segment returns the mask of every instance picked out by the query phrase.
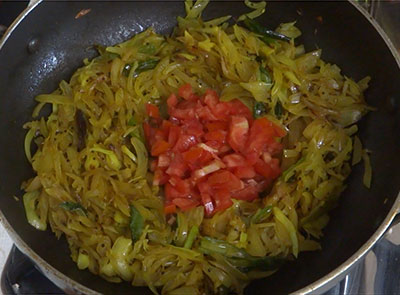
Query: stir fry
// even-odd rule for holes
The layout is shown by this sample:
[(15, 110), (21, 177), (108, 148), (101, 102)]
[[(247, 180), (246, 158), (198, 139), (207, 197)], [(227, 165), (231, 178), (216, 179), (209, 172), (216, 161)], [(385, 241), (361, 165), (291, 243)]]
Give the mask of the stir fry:
[[(357, 82), (341, 74), (340, 68), (321, 59), (322, 49), (308, 52), (296, 40), (301, 34), (295, 23), (282, 23), (277, 29), (265, 27), (256, 19), (265, 12), (266, 2), (244, 2), (252, 11), (232, 21), (231, 15), (204, 21), (201, 16), (209, 1), (185, 1), (186, 17), (177, 17), (177, 25), (170, 36), (159, 35), (151, 27), (116, 46), (98, 46), (99, 56), (91, 60), (84, 60), (84, 65), (74, 73), (69, 82), (62, 81), (55, 93), (38, 95), (32, 121), (26, 124), (25, 152), (35, 175), (21, 186), (25, 192), (23, 200), (28, 222), (39, 230), (51, 229), (58, 238), (64, 234), (69, 244), (72, 258), (81, 270), (87, 269), (111, 282), (129, 281), (133, 286), (147, 286), (156, 294), (240, 294), (252, 280), (269, 276), (302, 252), (320, 250), (319, 240), (329, 220), (328, 212), (336, 206), (352, 167), (363, 159), (369, 164), (368, 155), (357, 136), (357, 121), (371, 109), (364, 101), (363, 92), (368, 88), (369, 76)], [(363, 182), (369, 187), (371, 180), (371, 170), (368, 164)]]

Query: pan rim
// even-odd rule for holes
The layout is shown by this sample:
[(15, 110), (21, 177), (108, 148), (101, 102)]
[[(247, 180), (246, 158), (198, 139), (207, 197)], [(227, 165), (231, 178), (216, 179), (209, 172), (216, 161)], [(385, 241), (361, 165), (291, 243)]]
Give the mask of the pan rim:
[[(397, 215), (400, 214), (400, 191), (389, 212), (378, 228), (370, 238), (351, 256), (344, 262), (326, 275), (314, 282), (292, 293), (293, 294), (320, 294), (328, 290), (345, 277), (349, 270), (364, 257), (384, 234)], [(100, 293), (91, 289), (72, 279), (52, 266), (34, 251), (30, 248), (9, 223), (0, 209), (0, 222), (3, 226), (17, 247), (25, 254), (36, 263), (43, 273), (66, 292), (69, 294), (81, 294), (96, 295)], [(394, 45), (386, 33), (373, 17), (357, 3), (351, 0), (346, 0), (367, 19), (379, 34), (389, 49), (396, 62), (400, 69), (400, 55), (397, 51)], [(13, 32), (28, 14), (32, 12), (43, 0), (32, 0), (27, 7), (14, 21), (9, 27), (0, 42), (0, 52)]]

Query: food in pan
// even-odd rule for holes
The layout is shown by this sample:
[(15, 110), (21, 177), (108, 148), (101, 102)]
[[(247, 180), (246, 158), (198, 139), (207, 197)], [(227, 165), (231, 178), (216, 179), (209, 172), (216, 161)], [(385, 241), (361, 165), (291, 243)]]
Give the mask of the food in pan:
[(25, 151), (35, 176), (22, 184), (27, 221), (39, 230), (51, 229), (57, 237), (64, 235), (69, 243), (72, 258), (80, 269), (87, 269), (111, 282), (129, 281), (135, 286), (147, 286), (156, 294), (217, 294), (240, 293), (251, 280), (267, 276), (278, 270), (282, 264), (296, 258), (301, 251), (319, 250), (322, 231), (329, 219), (328, 213), (338, 201), (352, 166), (364, 158), (367, 165), (363, 183), (369, 186), (372, 177), (367, 155), (357, 137), (357, 121), (371, 109), (364, 101), (363, 92), (368, 88), (369, 76), (357, 82), (341, 74), (340, 67), (322, 61), (320, 49), (309, 52), (295, 39), (302, 34), (295, 23), (284, 23), (274, 30), (264, 27), (255, 19), (265, 11), (265, 2), (244, 2), (252, 11), (233, 20), (229, 15), (206, 21), (200, 17), (208, 1), (185, 1), (186, 16), (177, 18), (178, 23), (170, 36), (159, 35), (150, 28), (115, 46), (98, 47), (99, 56), (91, 60), (84, 60), (84, 65), (74, 73), (69, 82), (61, 81), (56, 92), (36, 96), (38, 103), (33, 112), (33, 121), (26, 123)]

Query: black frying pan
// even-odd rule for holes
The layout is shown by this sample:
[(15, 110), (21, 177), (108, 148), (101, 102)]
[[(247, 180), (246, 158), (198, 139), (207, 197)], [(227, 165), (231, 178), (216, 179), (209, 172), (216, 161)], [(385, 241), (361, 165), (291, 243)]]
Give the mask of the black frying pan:
[[(19, 188), (22, 181), (33, 175), (23, 152), (23, 123), (29, 120), (35, 103), (33, 99), (37, 94), (53, 92), (61, 79), (68, 79), (86, 57), (94, 57), (96, 53), (92, 45), (97, 44), (111, 45), (120, 42), (149, 26), (153, 26), (157, 32), (168, 34), (175, 23), (175, 17), (184, 13), (182, 2), (137, 2), (43, 2), (25, 12), (25, 17), (19, 17), (18, 25), (11, 28), (0, 47), (0, 217), (19, 248), (31, 257), (48, 276), (69, 293), (91, 293), (95, 291), (108, 294), (151, 294), (146, 288), (133, 288), (128, 283), (111, 284), (85, 271), (79, 271), (69, 256), (69, 252), (65, 239), (57, 240), (50, 230), (43, 232), (37, 231), (26, 222), (22, 201), (16, 202), (12, 195), (21, 195)], [(323, 59), (339, 65), (345, 74), (357, 80), (367, 75), (372, 76), (372, 82), (366, 96), (367, 102), (378, 109), (365, 117), (360, 124), (360, 136), (363, 142), (372, 152), (373, 182), (370, 191), (362, 186), (362, 166), (355, 167), (339, 205), (331, 214), (331, 221), (325, 231), (321, 251), (300, 254), (299, 259), (284, 266), (279, 272), (268, 278), (255, 281), (246, 289), (246, 294), (267, 294), (320, 292), (339, 280), (381, 236), (399, 210), (399, 201), (396, 197), (400, 187), (400, 138), (398, 134), (400, 118), (399, 110), (400, 96), (399, 92), (400, 78), (399, 60), (391, 49), (386, 36), (350, 2), (297, 2), (270, 2), (267, 6), (267, 13), (259, 20), (264, 24), (273, 28), (281, 22), (296, 21), (303, 34), (298, 41), (305, 44), (307, 50), (323, 48)], [(239, 15), (247, 10), (241, 2), (211, 2), (204, 17), (209, 18), (228, 14)], [(75, 16), (81, 9), (91, 8), (91, 13), (75, 20)]]

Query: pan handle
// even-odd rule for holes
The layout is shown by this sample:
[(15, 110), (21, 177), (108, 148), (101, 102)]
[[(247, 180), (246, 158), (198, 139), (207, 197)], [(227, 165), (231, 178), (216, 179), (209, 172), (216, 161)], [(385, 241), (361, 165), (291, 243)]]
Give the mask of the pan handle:
[(42, 2), (42, 0), (30, 0), (28, 6), (29, 7), (35, 6), (36, 5), (40, 2)]

